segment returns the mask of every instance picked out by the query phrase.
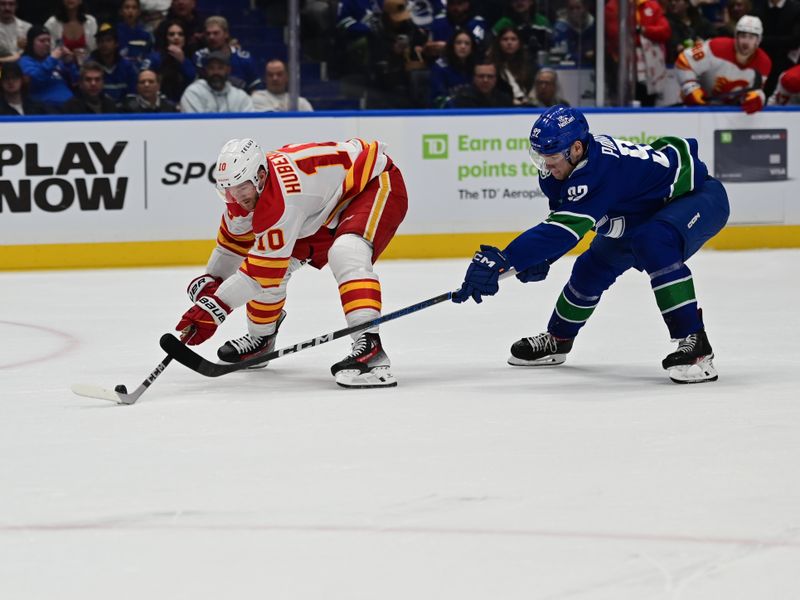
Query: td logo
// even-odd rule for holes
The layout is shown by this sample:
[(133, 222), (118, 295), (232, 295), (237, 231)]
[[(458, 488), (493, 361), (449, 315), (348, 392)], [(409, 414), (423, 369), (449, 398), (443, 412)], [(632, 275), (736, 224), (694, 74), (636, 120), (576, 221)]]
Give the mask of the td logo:
[(422, 136), (423, 152), (423, 159), (448, 159), (448, 134), (427, 134)]

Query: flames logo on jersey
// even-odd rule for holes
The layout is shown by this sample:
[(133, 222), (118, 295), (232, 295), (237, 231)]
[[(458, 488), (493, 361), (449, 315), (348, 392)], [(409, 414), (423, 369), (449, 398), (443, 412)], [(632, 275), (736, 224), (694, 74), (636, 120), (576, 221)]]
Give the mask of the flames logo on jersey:
[(713, 95), (719, 95), (742, 89), (743, 90), (751, 86), (751, 82), (743, 79), (734, 79), (732, 80), (725, 77), (719, 77), (714, 81), (713, 91)]

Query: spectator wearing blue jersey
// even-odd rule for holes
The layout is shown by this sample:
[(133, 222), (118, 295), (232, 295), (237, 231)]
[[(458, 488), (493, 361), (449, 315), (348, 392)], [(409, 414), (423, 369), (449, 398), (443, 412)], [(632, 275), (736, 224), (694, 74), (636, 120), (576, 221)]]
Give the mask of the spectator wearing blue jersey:
[(578, 333), (596, 308), (603, 294), (630, 267), (648, 274), (657, 305), (672, 339), (678, 340), (678, 348), (661, 362), (675, 383), (699, 383), (717, 380), (718, 375), (712, 362), (713, 354), (698, 305), (691, 271), (685, 262), (725, 226), (729, 215), (728, 195), (721, 183), (709, 175), (707, 166), (699, 159), (697, 140), (674, 137), (657, 138), (651, 145), (637, 144), (603, 135), (591, 135), (584, 115), (577, 109), (558, 105), (545, 111), (534, 123), (530, 138), (530, 157), (539, 174), (539, 184), (549, 201), (550, 215), (545, 221), (521, 233), (503, 250), (485, 245), (475, 254), (460, 289), (452, 295), (455, 302), (482, 301), (482, 296), (497, 294), (499, 274), (514, 268), (521, 282), (543, 281), (551, 264), (572, 249), (591, 229), (597, 232), (589, 247), (575, 261), (570, 278), (557, 301), (546, 332), (514, 342), (511, 349), (510, 365), (535, 367), (562, 364)]
[(126, 96), (136, 91), (137, 71), (133, 64), (121, 56), (116, 30), (113, 25), (104, 22), (99, 28), (96, 37), (97, 48), (91, 55), (92, 60), (102, 68), (104, 75), (104, 92), (115, 104), (122, 104)]
[(487, 42), (487, 23), (481, 15), (477, 14), (471, 4), (471, 0), (448, 0), (445, 13), (436, 16), (431, 25), (432, 39), (440, 45), (439, 53), (443, 52), (447, 41), (458, 31), (466, 31), (472, 36), (478, 47), (482, 49)]
[(147, 31), (141, 22), (141, 9), (140, 0), (124, 0), (121, 5), (119, 11), (120, 20), (116, 26), (120, 52), (122, 57), (132, 62), (137, 68), (141, 67), (141, 63), (147, 58), (152, 50), (153, 40), (151, 33)]
[(206, 47), (195, 52), (193, 58), (196, 69), (202, 69), (204, 58), (211, 52), (222, 52), (229, 56), (231, 70), (229, 80), (231, 84), (250, 93), (258, 89), (264, 89), (264, 85), (254, 61), (249, 52), (231, 44), (228, 21), (225, 17), (216, 15), (207, 18), (205, 22), (205, 37)]
[(187, 87), (196, 79), (197, 71), (194, 65), (186, 53), (186, 37), (182, 23), (177, 20), (164, 22), (164, 27), (160, 29), (160, 36), (156, 38), (156, 49), (142, 64), (142, 69), (152, 69), (161, 75), (161, 92), (172, 102), (178, 103)]
[(596, 29), (594, 16), (588, 11), (584, 0), (567, 0), (565, 16), (558, 19), (554, 25), (553, 44), (550, 53), (558, 56), (562, 61), (574, 63), (578, 66), (593, 65), (595, 53), (595, 33)]
[(431, 102), (434, 107), (441, 108), (462, 88), (470, 86), (473, 76), (473, 72), (476, 61), (474, 39), (466, 32), (462, 31), (456, 33), (447, 43), (444, 56), (435, 61), (431, 68), (430, 83)]
[(47, 29), (39, 25), (33, 25), (28, 31), (25, 51), (19, 62), (21, 69), (29, 81), (30, 99), (41, 103), (50, 109), (57, 109), (74, 96), (69, 85), (77, 79), (77, 69), (74, 63), (74, 56), (65, 46), (51, 47), (51, 35)]

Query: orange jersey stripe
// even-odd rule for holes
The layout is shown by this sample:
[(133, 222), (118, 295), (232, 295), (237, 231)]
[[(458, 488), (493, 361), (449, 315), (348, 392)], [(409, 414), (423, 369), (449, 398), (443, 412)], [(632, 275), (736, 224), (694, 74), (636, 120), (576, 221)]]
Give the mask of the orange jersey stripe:
[(689, 64), (688, 60), (682, 52), (678, 57), (675, 62), (675, 67), (679, 69), (687, 70), (691, 70), (691, 66)]
[(370, 279), (361, 279), (359, 280), (352, 280), (344, 283), (339, 286), (339, 290), (340, 296), (353, 290), (368, 289), (379, 290), (381, 289), (379, 281)]
[[(253, 322), (259, 324), (268, 324), (277, 321), (281, 313), (281, 309), (285, 303), (285, 299), (277, 304), (265, 304), (254, 301), (247, 302), (247, 314), (249, 319)], [(269, 309), (265, 309), (264, 307), (273, 307)]]
[(218, 231), (217, 242), (220, 246), (230, 250), (235, 253), (243, 256), (247, 254), (253, 244), (255, 237), (253, 233), (249, 232), (245, 234), (237, 235), (231, 233), (228, 229), (224, 218)]
[(378, 193), (369, 217), (367, 227), (364, 236), (367, 241), (372, 242), (376, 232), (378, 223), (383, 212), (389, 194), (391, 190), (391, 186), (388, 172), (385, 171), (379, 176), (380, 182)]
[(368, 146), (368, 150), (359, 154), (352, 167), (348, 171), (343, 184), (343, 189), (342, 196), (337, 205), (324, 224), (328, 225), (349, 202), (352, 198), (363, 190), (369, 182), (377, 159), (378, 142), (373, 142)]
[(360, 299), (344, 304), (343, 305), (344, 313), (347, 314), (356, 310), (363, 309), (374, 309), (380, 312), (382, 306), (380, 301), (369, 299)]
[(381, 289), (379, 281), (368, 279), (362, 279), (346, 282), (339, 286), (340, 298), (345, 314), (357, 309), (370, 308), (380, 311), (381, 307)]
[(251, 264), (249, 255), (242, 264), (239, 270), (257, 282), (262, 288), (275, 287), (280, 285), (288, 268), (267, 268), (261, 267)]

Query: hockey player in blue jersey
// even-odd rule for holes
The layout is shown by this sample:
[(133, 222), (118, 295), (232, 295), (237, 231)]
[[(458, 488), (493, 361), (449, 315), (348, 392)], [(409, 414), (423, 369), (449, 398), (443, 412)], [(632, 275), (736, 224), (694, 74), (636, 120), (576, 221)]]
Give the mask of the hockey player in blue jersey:
[(579, 110), (561, 105), (545, 110), (532, 127), (530, 157), (539, 171), (539, 184), (549, 200), (550, 217), (519, 235), (503, 250), (485, 245), (473, 257), (461, 288), (453, 294), (453, 302), (463, 302), (471, 297), (477, 302), (498, 291), (498, 276), (513, 267), (522, 282), (544, 280), (551, 264), (571, 249), (591, 229), (597, 233), (589, 248), (576, 259), (571, 275), (557, 301), (546, 332), (513, 343), (508, 363), (517, 366), (557, 365), (563, 363), (578, 333), (596, 308), (602, 295), (620, 275), (632, 267), (649, 275), (655, 299), (671, 336), (679, 346), (661, 362), (675, 383), (697, 383), (717, 380), (712, 351), (697, 304), (691, 271), (684, 262), (725, 226), (729, 215), (728, 197), (721, 183), (709, 175), (706, 165), (698, 158), (697, 142), (693, 139), (662, 137), (647, 146), (591, 133), (585, 117)]

